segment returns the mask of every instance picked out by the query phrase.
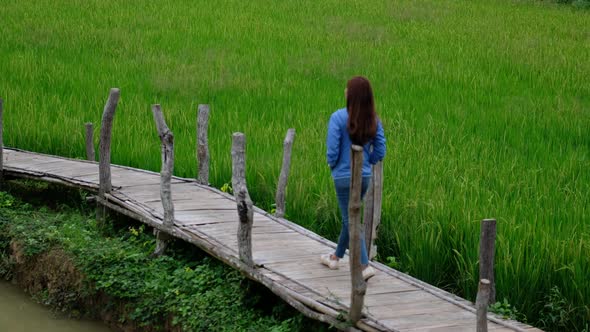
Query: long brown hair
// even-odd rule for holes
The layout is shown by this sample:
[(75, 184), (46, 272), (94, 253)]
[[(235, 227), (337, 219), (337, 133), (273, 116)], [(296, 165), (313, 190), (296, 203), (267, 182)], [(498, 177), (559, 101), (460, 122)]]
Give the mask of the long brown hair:
[(352, 142), (356, 144), (364, 145), (375, 137), (377, 128), (377, 117), (375, 112), (373, 92), (369, 80), (361, 76), (356, 76), (348, 81), (347, 86), (346, 98), (348, 115), (347, 129)]

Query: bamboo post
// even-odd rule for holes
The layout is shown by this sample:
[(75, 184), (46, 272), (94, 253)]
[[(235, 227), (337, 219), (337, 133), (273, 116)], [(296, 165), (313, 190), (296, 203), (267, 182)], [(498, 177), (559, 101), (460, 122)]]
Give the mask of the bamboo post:
[(360, 217), (361, 203), (362, 175), (363, 149), (361, 146), (353, 145), (351, 151), (352, 155), (351, 172), (350, 197), (348, 209), (349, 211), (349, 232), (350, 236), (349, 245), (350, 259), (351, 279), (352, 283), (351, 294), (351, 302), (349, 316), (351, 322), (354, 326), (360, 320), (364, 301), (364, 297), (367, 285), (362, 276), (360, 238), (362, 235), (361, 215)]
[(477, 311), (476, 315), (476, 332), (488, 332), (487, 319), (487, 310), (490, 294), (490, 281), (486, 279), (481, 279), (479, 283), (478, 291), (476, 301), (476, 307)]
[(276, 199), (276, 209), (275, 216), (280, 218), (284, 217), (285, 213), (285, 198), (286, 188), (288, 180), (290, 169), (292, 150), (293, 143), (295, 136), (295, 129), (293, 128), (288, 129), (283, 145), (284, 149), (282, 166), (280, 174), (277, 188)]
[(232, 185), (237, 206), (237, 210), (239, 218), (238, 236), (238, 244), (240, 260), (250, 267), (254, 266), (252, 255), (252, 241), (251, 236), (253, 220), (253, 205), (248, 192), (245, 175), (245, 137), (243, 133), (234, 133), (232, 137)]
[(373, 259), (377, 254), (377, 246), (374, 244), (378, 234), (378, 230), (381, 220), (383, 186), (383, 163), (381, 161), (373, 166), (371, 183), (365, 197), (364, 221), (365, 227), (365, 237), (367, 248), (367, 253), (370, 259)]
[[(120, 95), (120, 90), (117, 88), (112, 88), (109, 93), (109, 97), (105, 105), (102, 117), (100, 134), (99, 149), (99, 196), (100, 200), (105, 200), (105, 193), (109, 193), (112, 189), (110, 164), (111, 156), (111, 145), (112, 125), (116, 109)], [(106, 215), (106, 207), (98, 202), (97, 209), (97, 218), (99, 222), (104, 222)]]
[(208, 132), (208, 119), (210, 110), (209, 105), (203, 104), (198, 105), (197, 124), (197, 153), (198, 175), (198, 182), (204, 185), (209, 185), (209, 163)]
[(372, 177), (365, 195), (364, 200), (363, 218), (365, 242), (367, 246), (367, 252), (369, 259), (373, 259), (375, 254), (375, 250), (371, 250), (371, 244), (373, 224), (374, 208), (374, 186), (375, 182), (373, 177)]
[(86, 128), (85, 134), (86, 152), (87, 160), (91, 161), (95, 161), (95, 153), (93, 137), (94, 128), (92, 123), (89, 122), (85, 124), (85, 130)]
[[(152, 105), (152, 111), (156, 125), (157, 130), (161, 141), (162, 164), (161, 169), (161, 176), (160, 180), (161, 184), (161, 197), (164, 213), (163, 226), (167, 229), (171, 229), (174, 224), (174, 207), (172, 199), (171, 182), (174, 165), (174, 139), (173, 134), (167, 125), (159, 104)], [(171, 237), (168, 234), (161, 231), (155, 231), (157, 239), (156, 248), (152, 256), (157, 257), (163, 254)]]
[(173, 134), (167, 125), (159, 104), (157, 104), (152, 106), (152, 110), (157, 129), (161, 142), (162, 161), (161, 176), (161, 196), (164, 212), (164, 226), (168, 228), (172, 227), (174, 223), (174, 208), (172, 200), (171, 187), (171, 181), (174, 165), (174, 139)]
[(3, 160), (3, 100), (4, 99), (0, 98), (0, 187), (2, 187), (4, 179)]
[(496, 292), (495, 288), (494, 267), (495, 248), (496, 228), (496, 219), (484, 219), (481, 223), (480, 253), (479, 262), (479, 279), (487, 279), (490, 283), (489, 301), (488, 304), (495, 302), (495, 298)]

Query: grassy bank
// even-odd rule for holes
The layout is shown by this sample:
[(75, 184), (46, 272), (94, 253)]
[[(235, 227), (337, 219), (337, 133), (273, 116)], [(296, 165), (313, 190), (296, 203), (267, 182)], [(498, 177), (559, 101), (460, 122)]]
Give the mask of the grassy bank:
[[(242, 130), (248, 138), (248, 185), (257, 205), (270, 209), (281, 161), (281, 141), (288, 127), (297, 128), (287, 206), (289, 218), (335, 241), (339, 227), (338, 214), (329, 172), (325, 164), (325, 130), (330, 113), (341, 106), (344, 84), (351, 75), (365, 74), (374, 84), (378, 112), (384, 121), (389, 148), (385, 163), (385, 188), (382, 225), (379, 243), (383, 260), (394, 256), (401, 270), (474, 300), (477, 276), (478, 221), (484, 218), (498, 218), (496, 279), (499, 299), (506, 298), (534, 323), (552, 329), (582, 330), (590, 321), (590, 210), (590, 84), (589, 11), (550, 2), (530, 1), (453, 1), (449, 0), (393, 1), (230, 1), (216, 2), (194, 1), (47, 1), (7, 0), (3, 2), (0, 53), (0, 94), (5, 100), (5, 143), (17, 147), (69, 156), (83, 157), (83, 122), (98, 122), (110, 86), (123, 89), (113, 131), (113, 162), (155, 170), (160, 169), (159, 144), (149, 105), (160, 102), (176, 138), (176, 175), (196, 175), (194, 126), (197, 103), (210, 103), (211, 182), (218, 187), (231, 180), (230, 133)], [(567, 315), (552, 322), (545, 317), (561, 315), (544, 306), (552, 288), (564, 298)]]
[[(108, 230), (108, 237), (98, 230), (92, 217), (76, 197), (71, 196), (74, 207), (61, 204), (52, 207), (27, 204), (5, 192), (0, 192), (0, 277), (14, 280), (39, 301), (69, 315), (102, 319), (117, 330), (136, 331), (290, 331), (327, 330), (324, 326), (308, 320), (285, 304), (264, 288), (248, 281), (237, 272), (190, 246), (179, 242), (174, 244), (169, 256), (155, 259), (149, 257), (155, 246), (154, 238), (142, 226), (123, 223), (131, 220), (117, 220), (118, 229)], [(42, 186), (32, 190), (45, 200), (53, 187)]]

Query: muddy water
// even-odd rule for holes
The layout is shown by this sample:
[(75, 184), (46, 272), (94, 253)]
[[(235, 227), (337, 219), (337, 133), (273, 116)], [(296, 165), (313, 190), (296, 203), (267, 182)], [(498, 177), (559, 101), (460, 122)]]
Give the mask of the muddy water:
[(45, 307), (36, 303), (26, 294), (16, 286), (4, 281), (0, 281), (0, 331), (5, 332), (33, 332), (37, 331), (48, 332), (111, 332), (111, 330), (101, 323), (66, 319), (57, 317), (49, 310)]

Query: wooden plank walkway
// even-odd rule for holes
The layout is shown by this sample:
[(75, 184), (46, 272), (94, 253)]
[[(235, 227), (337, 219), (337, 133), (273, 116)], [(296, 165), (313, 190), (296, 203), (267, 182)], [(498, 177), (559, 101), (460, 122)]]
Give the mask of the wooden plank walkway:
[[(318, 263), (320, 254), (334, 251), (335, 244), (289, 221), (275, 217), (255, 207), (253, 231), (253, 255), (256, 266), (253, 270), (241, 263), (238, 258), (237, 237), (238, 220), (234, 198), (214, 188), (197, 184), (194, 180), (174, 177), (172, 183), (172, 194), (175, 210), (175, 224), (172, 235), (192, 243), (232, 266), (239, 269), (250, 278), (263, 284), (299, 310), (307, 314), (312, 312), (322, 317), (326, 315), (336, 318), (347, 312), (350, 301), (351, 282), (347, 256), (343, 259), (339, 270), (330, 270)], [(368, 281), (363, 317), (356, 328), (367, 331), (475, 331), (476, 318), (473, 304), (463, 299), (378, 263), (371, 262), (377, 274)], [(94, 191), (98, 190), (98, 163), (52, 156), (14, 149), (4, 148), (4, 173), (10, 176), (43, 180)], [(162, 230), (163, 211), (160, 196), (160, 175), (154, 172), (113, 165), (112, 172), (113, 191), (107, 195), (107, 206)], [(507, 321), (490, 314), (488, 318), (490, 331), (541, 331), (516, 321)]]

